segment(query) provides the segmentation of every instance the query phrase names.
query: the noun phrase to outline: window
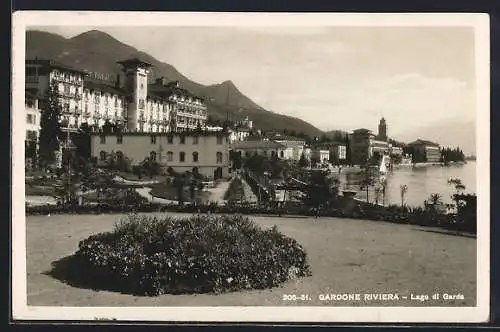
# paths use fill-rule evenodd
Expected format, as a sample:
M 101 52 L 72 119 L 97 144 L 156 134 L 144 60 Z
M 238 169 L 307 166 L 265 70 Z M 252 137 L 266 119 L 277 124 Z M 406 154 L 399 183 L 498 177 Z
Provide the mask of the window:
M 220 144 L 218 145 L 222 144 L 222 136 L 218 136 L 217 139 L 217 144 Z
M 144 101 L 143 99 L 139 99 L 139 104 L 138 102 L 139 109 L 144 109 Z
M 150 154 L 150 160 L 152 161 L 156 161 L 156 157 L 157 155 L 155 151 L 151 151 Z
M 179 160 L 180 162 L 184 162 L 185 160 L 185 152 L 180 152 L 179 155 Z
M 198 162 L 198 152 L 193 152 L 192 156 L 193 154 L 193 162 Z
M 33 122 L 33 115 L 31 114 L 27 114 L 27 118 L 26 120 L 28 124 L 32 124 Z
M 198 144 L 198 140 L 199 140 L 198 136 L 194 136 L 193 139 L 193 144 Z
M 185 136 L 180 136 L 180 144 L 185 144 Z
M 123 136 L 121 135 L 117 135 L 117 144 L 122 144 L 123 142 Z
M 102 135 L 104 136 L 100 136 L 100 144 L 106 144 L 106 136 Z
M 116 157 L 118 161 L 123 161 L 123 152 L 119 151 L 116 152 Z
M 169 144 L 173 144 L 173 136 L 171 135 L 170 134 L 167 138 L 168 145 Z
M 280 151 L 280 157 L 283 158 L 284 158 L 284 151 Z
M 101 161 L 105 161 L 106 159 L 106 153 L 105 151 L 101 151 L 100 154 L 100 159 Z
M 153 135 L 151 137 L 151 144 L 156 144 L 156 137 L 157 136 Z
M 173 152 L 169 151 L 167 153 L 167 161 L 173 161 Z
M 216 162 L 218 163 L 222 163 L 222 152 L 217 152 L 216 155 Z

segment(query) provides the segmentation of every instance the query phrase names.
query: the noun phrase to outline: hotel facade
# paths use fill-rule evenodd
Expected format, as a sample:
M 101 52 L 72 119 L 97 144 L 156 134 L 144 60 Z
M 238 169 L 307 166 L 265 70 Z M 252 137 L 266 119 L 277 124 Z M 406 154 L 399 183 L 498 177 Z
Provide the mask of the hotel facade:
M 51 85 L 55 84 L 60 105 L 62 110 L 61 119 L 63 127 L 77 129 L 84 123 L 96 130 L 104 125 L 106 121 L 119 125 L 127 132 L 166 132 L 187 130 L 206 126 L 207 110 L 202 98 L 198 97 L 181 87 L 180 82 L 167 82 L 162 77 L 154 83 L 148 84 L 151 64 L 134 58 L 118 62 L 122 67 L 122 72 L 117 75 L 114 82 L 104 79 L 97 79 L 97 75 L 76 69 L 52 60 L 26 60 L 26 69 L 25 76 L 26 80 L 25 93 L 40 99 L 44 100 Z

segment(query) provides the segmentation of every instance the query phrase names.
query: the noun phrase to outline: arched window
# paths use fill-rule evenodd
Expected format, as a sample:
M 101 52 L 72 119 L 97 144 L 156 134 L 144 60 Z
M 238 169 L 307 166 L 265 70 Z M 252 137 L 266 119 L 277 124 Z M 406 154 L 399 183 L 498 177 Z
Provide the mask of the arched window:
M 106 159 L 106 153 L 105 151 L 101 151 L 100 154 L 100 159 L 101 161 L 105 161 Z
M 150 160 L 152 161 L 156 161 L 156 153 L 155 151 L 151 151 L 150 154 Z
M 198 152 L 194 152 L 192 153 L 193 161 L 194 162 L 198 162 L 198 156 L 199 158 Z
M 184 162 L 185 160 L 185 152 L 180 152 L 179 155 L 179 160 L 180 162 Z
M 167 161 L 173 161 L 173 153 L 172 151 L 168 151 L 167 154 Z
M 283 158 L 284 158 L 284 151 L 280 151 L 280 157 Z
M 223 156 L 222 152 L 217 152 L 216 155 L 216 162 L 218 163 L 222 163 L 222 156 Z

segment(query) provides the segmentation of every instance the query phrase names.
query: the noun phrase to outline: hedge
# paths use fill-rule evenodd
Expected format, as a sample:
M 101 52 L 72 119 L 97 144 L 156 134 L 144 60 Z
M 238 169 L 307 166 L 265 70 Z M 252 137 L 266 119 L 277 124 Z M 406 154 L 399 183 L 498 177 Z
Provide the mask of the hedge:
M 158 212 L 199 213 L 258 215 L 294 215 L 313 216 L 317 214 L 316 210 L 300 205 L 289 205 L 284 209 L 267 206 L 258 206 L 247 204 L 227 204 L 222 206 L 215 203 L 208 203 L 200 205 L 190 204 L 181 205 L 175 204 L 166 205 L 157 203 L 143 203 L 134 205 L 118 204 L 72 205 L 50 206 L 52 205 L 32 206 L 26 206 L 26 215 L 70 214 L 99 214 L 103 213 Z M 465 220 L 457 221 L 457 215 L 434 214 L 421 208 L 408 209 L 397 206 L 391 206 L 387 207 L 364 204 L 364 206 L 348 212 L 341 208 L 332 207 L 319 211 L 319 216 L 365 219 L 422 226 L 437 227 L 474 233 L 476 232 L 476 215 L 468 216 Z
M 262 289 L 275 287 L 290 279 L 311 275 L 305 251 L 298 242 L 278 232 L 277 228 L 263 230 L 245 216 L 194 216 L 185 218 L 165 217 L 160 218 L 141 215 L 129 215 L 114 227 L 114 231 L 93 235 L 80 242 L 78 251 L 74 255 L 74 263 L 83 273 L 74 274 L 74 277 L 98 283 L 101 288 L 111 288 L 128 294 L 155 296 L 163 294 L 208 293 L 217 293 L 250 289 Z

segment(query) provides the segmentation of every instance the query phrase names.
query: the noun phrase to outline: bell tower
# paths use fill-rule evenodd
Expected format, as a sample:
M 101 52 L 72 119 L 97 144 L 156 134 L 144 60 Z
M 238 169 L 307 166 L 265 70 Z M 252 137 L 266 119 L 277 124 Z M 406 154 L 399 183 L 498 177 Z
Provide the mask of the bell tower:
M 146 105 L 148 86 L 148 76 L 150 72 L 151 64 L 135 58 L 130 59 L 118 62 L 122 67 L 122 71 L 124 75 L 124 79 L 120 80 L 123 84 L 122 88 L 126 90 L 129 97 L 127 109 L 127 128 L 131 131 L 142 131 L 144 128 L 144 124 L 146 120 L 146 117 L 144 113 Z
M 387 136 L 387 126 L 386 121 L 384 117 L 382 117 L 379 123 L 378 128 L 378 139 L 383 141 L 387 141 L 388 137 Z

